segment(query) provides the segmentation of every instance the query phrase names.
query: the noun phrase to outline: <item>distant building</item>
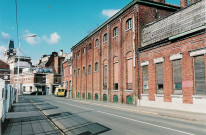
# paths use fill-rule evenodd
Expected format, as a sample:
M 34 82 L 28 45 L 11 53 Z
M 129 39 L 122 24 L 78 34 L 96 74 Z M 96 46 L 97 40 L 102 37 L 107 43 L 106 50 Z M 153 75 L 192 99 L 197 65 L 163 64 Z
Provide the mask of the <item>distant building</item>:
M 64 61 L 63 62 L 63 86 L 67 91 L 67 96 L 71 98 L 72 96 L 72 53 L 67 53 Z
M 0 61 L 0 78 L 3 79 L 8 85 L 10 82 L 10 69 L 8 64 L 1 60 Z

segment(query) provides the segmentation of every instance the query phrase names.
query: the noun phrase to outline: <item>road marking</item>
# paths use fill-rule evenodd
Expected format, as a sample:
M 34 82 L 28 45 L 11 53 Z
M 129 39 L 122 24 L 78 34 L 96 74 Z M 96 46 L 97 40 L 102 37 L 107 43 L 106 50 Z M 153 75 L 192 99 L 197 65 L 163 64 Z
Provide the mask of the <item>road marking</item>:
M 138 110 L 130 109 L 119 107 L 110 105 L 106 105 L 94 103 L 83 101 L 79 101 L 71 99 L 63 99 L 66 100 L 71 100 L 77 102 L 82 102 L 88 104 L 92 104 L 100 106 L 102 106 L 110 108 L 114 108 L 124 110 L 136 112 L 144 113 L 148 114 L 159 115 L 159 113 L 150 112 L 146 111 L 142 111 Z
M 136 122 L 141 123 L 143 124 L 152 126 L 160 128 L 165 129 L 172 131 L 173 131 L 184 134 L 189 135 L 196 135 L 191 133 L 190 133 L 179 130 L 174 129 L 158 125 L 146 122 L 133 119 L 118 115 L 116 115 L 114 114 L 101 111 L 97 111 L 95 112 L 98 112 L 104 114 L 113 116 L 118 117 L 124 119 L 125 119 Z M 66 104 L 80 108 L 87 109 L 87 110 L 91 110 L 95 111 L 92 109 L 76 105 L 71 104 L 69 103 L 65 103 L 61 101 L 57 100 L 56 101 L 60 103 Z
M 121 116 L 109 113 L 108 113 L 101 111 L 97 111 L 97 112 L 109 115 L 121 118 L 133 121 L 144 124 L 152 126 L 161 128 L 173 131 L 185 134 L 190 135 L 196 135 L 191 133 L 190 133 L 179 130 L 174 129 L 165 127 L 163 126 L 158 125 L 149 123 L 147 122 L 145 122 L 133 119 Z
M 92 111 L 93 109 L 88 108 L 76 105 L 71 104 L 69 103 L 65 103 L 61 101 L 56 101 L 60 103 L 66 104 L 77 107 L 77 108 L 81 108 L 85 109 L 90 110 Z

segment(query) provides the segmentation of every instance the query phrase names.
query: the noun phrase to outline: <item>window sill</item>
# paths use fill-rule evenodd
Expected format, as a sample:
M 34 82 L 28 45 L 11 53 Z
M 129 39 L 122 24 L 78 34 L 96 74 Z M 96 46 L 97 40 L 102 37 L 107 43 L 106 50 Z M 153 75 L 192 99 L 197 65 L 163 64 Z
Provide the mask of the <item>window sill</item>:
M 102 43 L 104 44 L 108 42 L 106 41 L 104 42 Z
M 192 95 L 192 98 L 201 99 L 206 99 L 206 95 Z
M 97 73 L 99 71 L 94 71 L 94 73 Z
M 125 92 L 133 92 L 133 90 L 125 90 Z
M 118 90 L 111 90 L 114 92 L 118 92 Z
M 126 30 L 124 31 L 126 32 L 132 29 L 133 28 L 130 28 Z
M 115 36 L 111 38 L 113 38 L 113 39 L 118 37 L 119 36 Z
M 183 95 L 171 95 L 171 97 L 176 98 L 183 98 Z
M 141 96 L 149 96 L 149 94 L 141 94 Z
M 156 98 L 157 97 L 164 97 L 164 94 L 154 94 Z
M 108 92 L 108 90 L 101 90 L 104 92 Z

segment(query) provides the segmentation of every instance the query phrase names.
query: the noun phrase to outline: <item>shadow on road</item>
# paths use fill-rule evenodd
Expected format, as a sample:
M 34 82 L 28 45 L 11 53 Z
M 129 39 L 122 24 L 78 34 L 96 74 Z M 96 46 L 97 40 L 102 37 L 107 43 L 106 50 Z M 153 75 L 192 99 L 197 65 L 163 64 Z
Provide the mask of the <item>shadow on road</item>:
M 65 134 L 82 135 L 95 135 L 106 132 L 110 130 L 112 130 L 111 129 L 100 124 L 95 122 L 92 122 L 81 117 L 76 114 L 73 114 L 69 112 L 62 112 L 60 113 L 52 114 L 47 116 L 50 120 L 54 122 L 56 125 L 57 126 L 62 129 L 62 130 Z

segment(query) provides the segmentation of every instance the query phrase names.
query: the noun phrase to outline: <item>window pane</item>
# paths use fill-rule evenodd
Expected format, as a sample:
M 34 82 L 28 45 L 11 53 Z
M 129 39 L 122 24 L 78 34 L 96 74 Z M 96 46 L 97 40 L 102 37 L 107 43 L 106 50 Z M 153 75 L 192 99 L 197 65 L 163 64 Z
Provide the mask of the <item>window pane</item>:
M 158 63 L 160 64 L 156 64 L 156 76 L 157 90 L 157 94 L 163 94 L 163 87 L 164 89 L 163 82 L 163 63 Z
M 148 92 L 148 66 L 143 66 L 143 70 L 142 68 L 143 72 L 143 94 L 147 94 Z
M 175 60 L 177 61 L 173 61 L 173 75 L 174 89 L 177 90 L 182 90 L 182 77 L 181 64 L 181 60 Z
M 206 95 L 205 84 L 205 67 L 204 56 L 196 56 L 198 57 L 194 57 L 194 67 L 195 83 L 195 93 L 198 95 Z

